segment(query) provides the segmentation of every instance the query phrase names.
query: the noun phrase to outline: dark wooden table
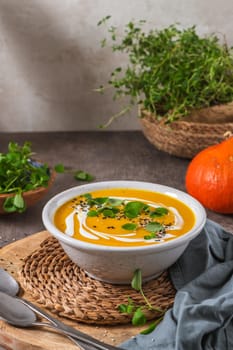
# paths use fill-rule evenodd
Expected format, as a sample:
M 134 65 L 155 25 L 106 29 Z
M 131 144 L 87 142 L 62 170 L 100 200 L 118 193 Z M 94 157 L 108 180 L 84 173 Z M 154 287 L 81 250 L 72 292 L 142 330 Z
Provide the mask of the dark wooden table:
M 175 157 L 159 151 L 147 141 L 140 131 L 136 132 L 111 132 L 71 132 L 37 133 L 0 133 L 0 152 L 6 152 L 9 141 L 15 141 L 22 145 L 24 141 L 31 141 L 33 151 L 37 152 L 37 157 L 52 166 L 58 163 L 62 163 L 66 166 L 87 171 L 95 176 L 95 181 L 110 180 L 135 180 L 152 182 L 171 186 L 179 189 L 185 191 L 185 175 L 189 160 Z M 11 242 L 40 231 L 44 230 L 41 218 L 42 209 L 47 200 L 59 192 L 82 183 L 76 181 L 71 174 L 58 174 L 53 187 L 46 196 L 36 205 L 30 208 L 23 214 L 17 214 L 2 215 L 0 218 L 0 247 Z M 222 215 L 207 211 L 208 218 L 217 222 L 229 231 L 233 233 L 233 215 Z

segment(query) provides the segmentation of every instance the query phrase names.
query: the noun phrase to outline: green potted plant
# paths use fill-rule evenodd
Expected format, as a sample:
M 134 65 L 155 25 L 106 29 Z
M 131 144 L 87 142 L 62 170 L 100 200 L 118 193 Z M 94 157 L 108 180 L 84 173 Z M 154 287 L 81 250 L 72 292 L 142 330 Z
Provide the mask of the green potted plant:
M 32 150 L 31 142 L 26 141 L 20 146 L 17 142 L 11 141 L 8 145 L 8 151 L 5 153 L 0 153 L 0 214 L 15 213 L 15 212 L 22 213 L 29 207 L 31 207 L 44 197 L 50 189 L 54 182 L 57 173 L 68 173 L 72 175 L 75 180 L 89 182 L 94 180 L 94 176 L 84 171 L 66 167 L 61 163 L 56 164 L 54 167 L 50 167 L 45 163 L 35 158 L 35 154 Z
M 9 142 L 8 147 L 8 152 L 4 153 L 0 153 L 0 214 L 3 214 L 17 212 L 21 213 L 25 211 L 27 207 L 31 206 L 38 202 L 49 190 L 53 183 L 55 178 L 55 172 L 45 163 L 43 163 L 33 158 L 34 154 L 32 151 L 30 142 L 26 142 L 21 146 L 14 142 Z
M 113 120 L 127 112 L 136 103 L 139 107 L 139 114 L 143 131 L 145 135 L 157 148 L 178 156 L 191 158 L 202 149 L 223 139 L 225 132 L 233 130 L 233 51 L 228 46 L 223 36 L 223 44 L 215 34 L 202 37 L 197 34 L 196 26 L 183 29 L 178 25 L 172 25 L 160 30 L 152 29 L 147 32 L 143 30 L 144 20 L 138 23 L 130 22 L 125 26 L 124 35 L 120 39 L 116 27 L 107 27 L 111 37 L 111 47 L 114 52 L 120 52 L 127 55 L 128 63 L 118 67 L 111 72 L 111 77 L 106 86 L 100 86 L 98 91 L 102 92 L 108 87 L 112 87 L 114 91 L 114 99 L 118 99 L 124 96 L 129 96 L 129 104 L 123 107 L 119 113 L 111 117 L 104 126 L 108 126 Z M 103 25 L 111 16 L 107 16 L 97 24 Z M 103 40 L 102 45 L 106 46 L 107 41 Z

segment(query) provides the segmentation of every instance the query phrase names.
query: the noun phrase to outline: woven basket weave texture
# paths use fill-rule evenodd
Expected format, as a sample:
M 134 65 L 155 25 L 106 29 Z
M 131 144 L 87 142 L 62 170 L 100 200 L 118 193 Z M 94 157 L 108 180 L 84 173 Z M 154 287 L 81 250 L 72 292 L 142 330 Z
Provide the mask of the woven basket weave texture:
M 224 140 L 226 132 L 230 132 L 233 133 L 233 103 L 230 104 L 203 109 L 198 111 L 194 111 L 191 115 L 178 121 L 173 122 L 169 124 L 165 124 L 163 120 L 157 120 L 153 114 L 145 110 L 140 110 L 142 130 L 145 136 L 157 149 L 179 157 L 192 159 L 197 153 L 209 146 L 216 144 Z
M 24 290 L 30 293 L 32 299 L 59 316 L 66 317 L 73 320 L 89 324 L 108 325 L 125 324 L 131 322 L 132 315 L 119 312 L 118 308 L 119 304 L 128 303 L 129 295 L 136 305 L 146 305 L 140 293 L 136 291 L 127 285 L 114 285 L 96 280 L 90 277 L 81 269 L 69 259 L 55 238 L 49 238 L 43 242 L 40 247 L 31 254 L 25 258 L 24 263 L 20 272 L 20 282 Z M 161 276 L 146 283 L 143 288 L 145 294 L 150 301 L 152 306 L 157 307 L 164 311 L 173 305 L 175 294 L 175 290 L 169 277 L 166 271 Z M 155 310 L 150 311 L 146 310 L 145 313 L 148 320 L 155 318 L 160 317 L 161 313 Z

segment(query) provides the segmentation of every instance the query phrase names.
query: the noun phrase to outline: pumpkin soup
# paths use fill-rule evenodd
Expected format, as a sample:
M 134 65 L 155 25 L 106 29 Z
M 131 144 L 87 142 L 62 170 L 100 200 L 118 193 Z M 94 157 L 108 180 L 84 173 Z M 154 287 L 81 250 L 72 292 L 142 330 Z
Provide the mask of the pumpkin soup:
M 71 199 L 58 208 L 54 217 L 54 223 L 57 228 L 64 233 L 78 240 L 96 244 L 112 246 L 135 246 L 155 244 L 173 239 L 188 232 L 193 226 L 195 222 L 195 217 L 193 211 L 185 204 L 171 196 L 164 194 L 142 190 L 123 188 L 114 188 L 94 191 L 90 193 L 86 193 Z

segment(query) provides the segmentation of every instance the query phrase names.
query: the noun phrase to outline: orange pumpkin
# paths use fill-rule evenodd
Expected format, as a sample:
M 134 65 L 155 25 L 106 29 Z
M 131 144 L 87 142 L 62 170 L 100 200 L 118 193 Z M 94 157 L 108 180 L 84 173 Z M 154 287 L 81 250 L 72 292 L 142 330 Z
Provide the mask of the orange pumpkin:
M 199 153 L 191 160 L 186 173 L 186 186 L 187 192 L 198 200 L 207 208 L 219 213 L 228 214 L 233 213 L 233 136 L 217 145 L 208 147 Z

